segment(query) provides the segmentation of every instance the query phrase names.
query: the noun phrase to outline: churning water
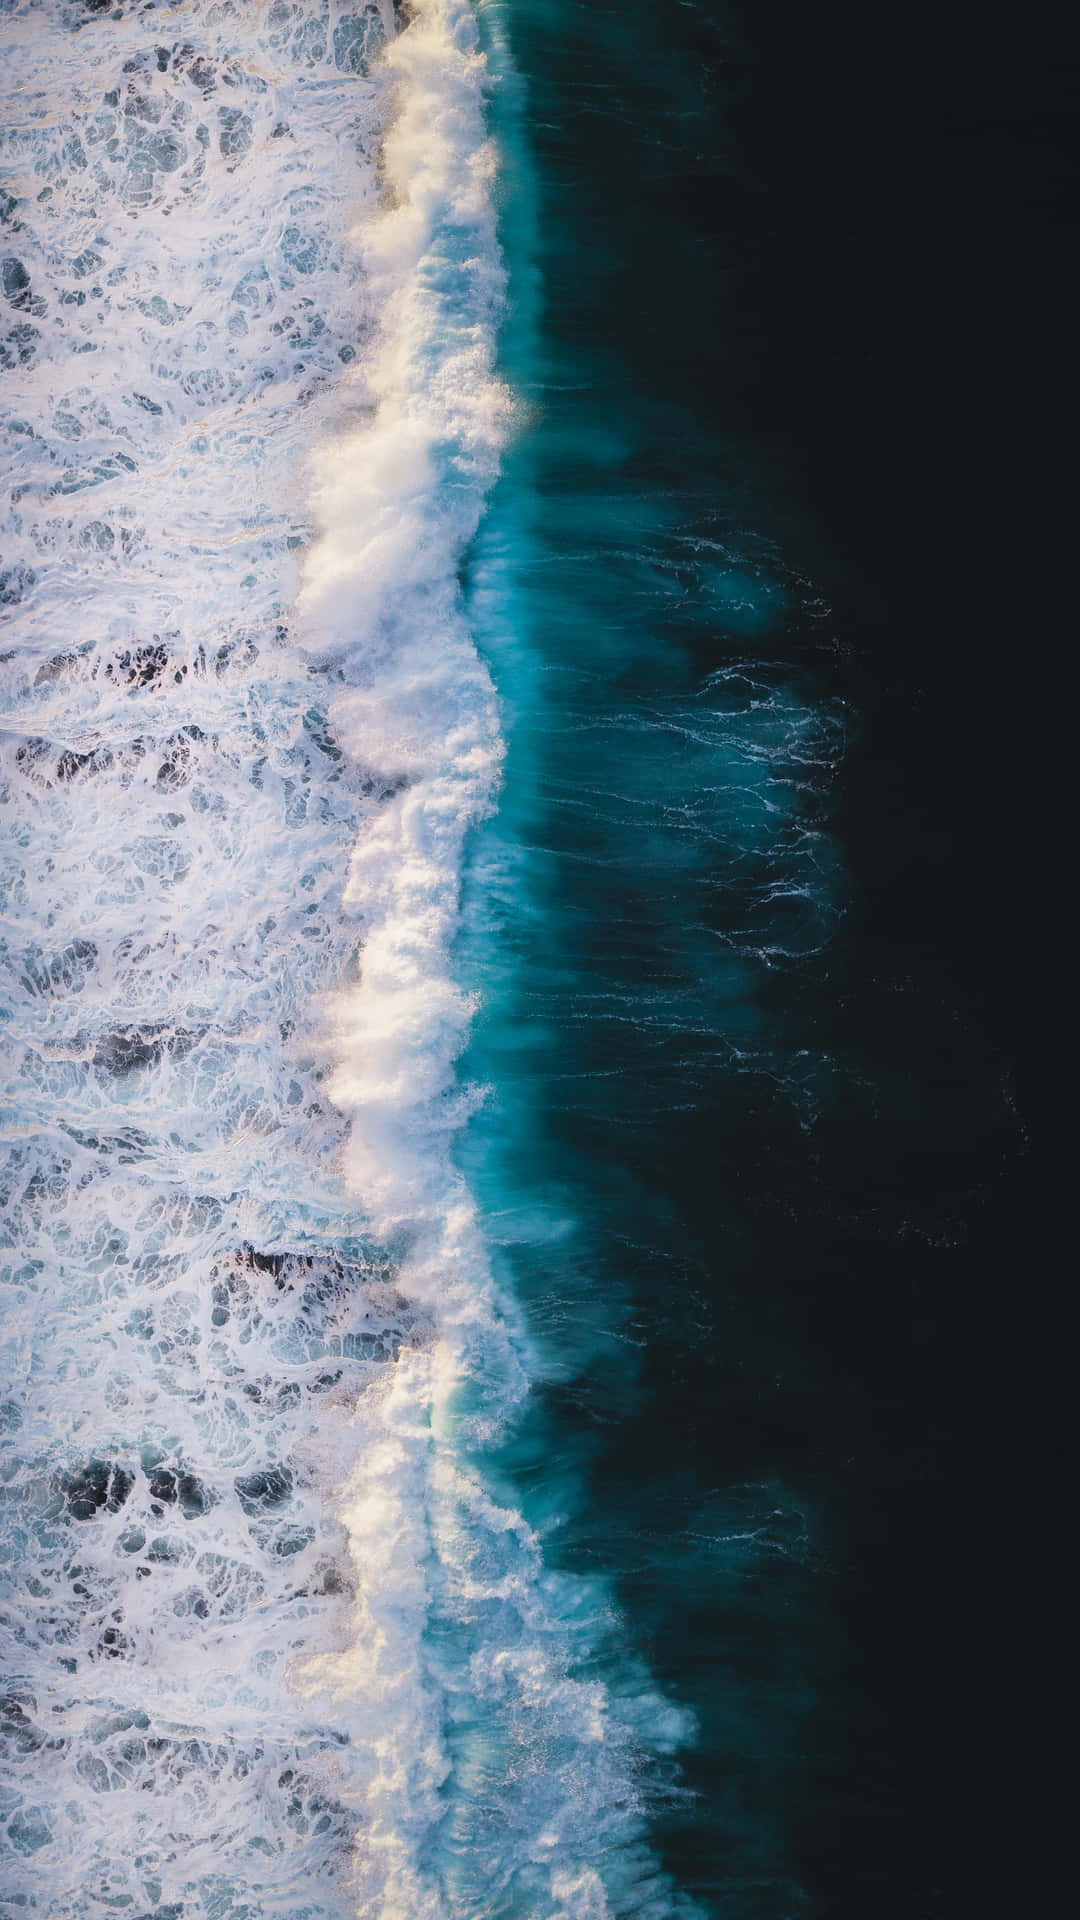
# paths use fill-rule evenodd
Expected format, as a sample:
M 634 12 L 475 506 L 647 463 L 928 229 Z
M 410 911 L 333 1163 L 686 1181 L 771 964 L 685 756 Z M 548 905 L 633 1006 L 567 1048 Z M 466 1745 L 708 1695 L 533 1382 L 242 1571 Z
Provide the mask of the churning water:
M 510 509 L 478 547 L 486 501 L 534 397 L 515 393 L 496 356 L 507 301 L 489 101 L 501 85 L 507 145 L 516 98 L 495 11 L 479 26 L 466 0 L 419 0 L 398 20 L 388 0 L 182 0 L 178 5 L 16 0 L 0 9 L 7 94 L 2 327 L 10 501 L 3 536 L 2 940 L 7 1088 L 3 1121 L 2 1722 L 3 1914 L 207 1920 L 598 1920 L 693 1913 L 647 1848 L 649 1796 L 691 1723 L 650 1685 L 600 1578 L 557 1570 L 497 1460 L 535 1382 L 560 1368 L 494 1256 L 493 1211 L 527 1208 L 488 1131 L 485 1180 L 464 1176 L 463 1129 L 489 1095 L 458 1072 L 491 955 L 492 1053 L 521 1150 L 530 1080 L 509 1089 L 519 1016 L 501 935 L 539 899 L 524 800 L 495 830 L 506 730 L 487 656 L 502 662 L 520 732 L 555 769 L 568 846 L 584 832 L 599 908 L 631 858 L 696 884 L 709 857 L 729 862 L 730 926 L 671 920 L 665 953 L 720 956 L 705 998 L 736 1005 L 750 968 L 812 949 L 831 913 L 827 849 L 800 816 L 802 789 L 834 755 L 836 728 L 746 647 L 771 621 L 768 567 L 750 571 L 720 526 L 635 519 L 632 502 L 592 502 L 529 664 L 506 640 L 520 568 Z M 587 607 L 597 561 L 629 605 L 648 593 L 726 618 L 742 652 L 723 666 L 604 705 L 605 615 L 567 643 L 567 606 Z M 647 1047 L 691 1044 L 713 1017 L 660 969 L 647 1006 L 574 945 L 554 903 L 546 924 L 587 983 L 573 1018 L 629 1022 Z M 534 669 L 547 659 L 581 686 L 553 706 Z M 616 907 L 607 934 L 635 943 Z

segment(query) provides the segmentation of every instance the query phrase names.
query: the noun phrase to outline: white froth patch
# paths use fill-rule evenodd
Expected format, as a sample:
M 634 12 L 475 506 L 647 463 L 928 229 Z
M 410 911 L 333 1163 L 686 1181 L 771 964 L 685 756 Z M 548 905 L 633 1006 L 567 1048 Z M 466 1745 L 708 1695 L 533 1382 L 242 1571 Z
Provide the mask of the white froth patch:
M 494 162 L 483 115 L 486 69 L 468 6 L 438 3 L 415 7 L 408 27 L 387 50 L 397 112 L 383 149 L 384 204 L 353 235 L 369 292 L 382 309 L 377 342 L 350 381 L 374 417 L 328 441 L 311 462 L 311 505 L 320 531 L 306 557 L 296 611 L 300 642 L 318 657 L 338 663 L 345 682 L 330 711 L 336 737 L 360 766 L 401 788 L 361 837 L 352 859 L 347 896 L 364 928 L 360 985 L 330 1007 L 337 1059 L 332 1096 L 350 1118 L 349 1179 L 379 1235 L 440 1236 L 447 1218 L 465 1203 L 448 1156 L 445 1102 L 472 1008 L 453 983 L 452 963 L 465 835 L 494 805 L 503 751 L 496 694 L 465 621 L 457 573 L 495 479 L 512 409 L 495 367 L 498 322 L 505 290 L 490 189 Z M 475 1292 L 476 1272 L 458 1275 L 450 1264 L 441 1285 Z M 416 1284 L 432 1255 L 416 1261 Z
M 110 1914 L 346 1917 L 364 1760 L 338 1715 L 317 1716 L 288 1682 L 290 1661 L 345 1639 L 352 1574 L 346 1530 L 328 1503 L 353 1459 L 347 1414 L 402 1349 L 429 1335 L 358 1231 L 337 1170 L 343 1123 L 328 1101 L 308 1009 L 349 973 L 356 939 L 341 904 L 349 846 L 380 794 L 332 742 L 326 682 L 286 642 L 306 525 L 297 476 L 331 392 L 363 346 L 364 294 L 345 231 L 375 187 L 380 96 L 366 68 L 386 30 L 378 8 L 294 1 L 93 12 L 77 0 L 4 9 L 0 51 L 13 109 L 4 118 L 4 291 L 0 311 L 11 491 L 0 570 L 3 825 L 0 851 L 7 1127 L 0 1148 L 3 1462 L 0 1759 L 5 1894 L 22 1912 L 63 1920 Z
M 576 1671 L 612 1624 L 602 1593 L 546 1570 L 539 1540 L 520 1514 L 490 1497 L 469 1456 L 500 1438 L 527 1388 L 523 1341 L 495 1287 L 484 1231 L 452 1152 L 472 1099 L 454 1077 L 474 1007 L 455 980 L 454 951 L 468 833 L 495 807 L 503 750 L 496 693 L 470 634 L 458 581 L 511 425 L 512 403 L 496 372 L 496 332 L 505 291 L 491 191 L 494 159 L 485 124 L 486 66 L 465 0 L 419 0 L 385 61 L 395 81 L 396 117 L 383 149 L 384 203 L 353 236 L 381 322 L 371 352 L 342 385 L 342 404 L 354 420 L 313 456 L 310 502 L 320 532 L 306 555 L 296 613 L 300 644 L 341 676 L 330 714 L 336 738 L 358 765 L 398 788 L 363 826 L 351 859 L 346 899 L 362 933 L 359 982 L 324 1002 L 335 1067 L 329 1091 L 349 1123 L 345 1176 L 375 1231 L 399 1251 L 398 1284 L 435 1327 L 430 1346 L 400 1356 L 392 1380 L 356 1408 L 357 1464 L 341 1505 L 358 1581 L 351 1644 L 299 1664 L 297 1682 L 336 1707 L 348 1700 L 373 1761 L 355 1859 L 360 1913 L 385 1920 L 519 1912 L 538 1920 L 607 1920 L 615 1911 L 660 1920 L 680 1909 L 642 1850 L 643 1813 L 634 1753 L 663 1724 L 662 1746 L 686 1727 L 627 1664 L 624 1697 Z M 622 1894 L 611 1907 L 599 1866 Z
M 603 1593 L 549 1571 L 534 1531 L 473 1469 L 476 1448 L 497 1441 L 527 1387 L 523 1340 L 494 1284 L 483 1226 L 452 1156 L 477 1094 L 456 1080 L 473 1007 L 454 975 L 462 872 L 469 832 L 495 806 L 503 754 L 497 697 L 466 620 L 458 575 L 496 476 L 513 409 L 495 368 L 503 283 L 484 104 L 490 78 L 465 0 L 418 0 L 396 39 L 389 6 L 328 0 L 209 0 L 112 12 L 30 1 L 6 12 L 0 38 L 18 92 L 6 142 L 16 203 L 1 329 L 15 403 L 8 444 L 14 483 L 1 592 L 14 635 L 1 665 L 8 830 L 0 854 L 12 1122 L 4 1147 L 5 1462 L 3 1648 L 11 1683 L 0 1714 L 1 1808 L 19 1911 L 64 1920 L 128 1911 L 160 1920 L 436 1920 L 515 1913 L 537 1920 L 667 1919 L 678 1910 L 645 1855 L 635 1754 L 679 1728 L 629 1661 L 619 1700 L 587 1668 L 609 1621 Z

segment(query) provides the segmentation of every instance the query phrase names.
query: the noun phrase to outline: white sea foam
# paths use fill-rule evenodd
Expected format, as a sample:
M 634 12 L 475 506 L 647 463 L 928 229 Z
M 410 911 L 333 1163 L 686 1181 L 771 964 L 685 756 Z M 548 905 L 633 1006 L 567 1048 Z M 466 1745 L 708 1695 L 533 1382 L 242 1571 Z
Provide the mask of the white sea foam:
M 364 932 L 360 981 L 326 1005 L 337 1065 L 330 1093 L 351 1123 L 345 1175 L 380 1237 L 399 1248 L 398 1285 L 429 1317 L 436 1332 L 424 1350 L 401 1354 L 385 1392 L 368 1394 L 356 1417 L 362 1439 L 345 1513 L 360 1593 L 353 1640 L 340 1653 L 307 1662 L 304 1679 L 324 1698 L 364 1702 L 363 1739 L 378 1753 L 358 1854 L 362 1911 L 399 1920 L 456 1913 L 606 1916 L 612 1908 L 595 1864 L 615 1861 L 619 1911 L 669 1912 L 667 1896 L 636 1859 L 641 1808 L 631 1775 L 635 1716 L 663 1746 L 675 1736 L 678 1718 L 646 1692 L 618 1711 L 601 1684 L 572 1677 L 599 1630 L 598 1597 L 545 1573 L 538 1542 L 519 1514 L 492 1501 L 467 1461 L 472 1446 L 499 1433 L 527 1383 L 493 1280 L 480 1220 L 452 1157 L 453 1139 L 469 1108 L 453 1076 L 472 1010 L 455 983 L 453 958 L 466 834 L 494 805 L 502 752 L 496 696 L 466 625 L 458 578 L 511 422 L 511 403 L 495 373 L 496 329 L 504 290 L 491 193 L 493 161 L 483 116 L 487 71 L 463 0 L 423 0 L 388 55 L 400 107 L 383 154 L 389 201 L 357 234 L 367 285 L 382 314 L 377 347 L 348 382 L 372 413 L 322 447 L 314 463 L 313 505 L 322 531 L 307 555 L 297 610 L 300 641 L 342 676 L 330 713 L 335 736 L 362 767 L 401 788 L 360 831 L 346 893 Z
M 374 7 L 192 5 L 108 14 L 51 3 L 6 10 L 1 30 L 7 87 L 3 338 L 13 502 L 4 530 L 3 898 L 6 1023 L 3 1552 L 5 1909 L 58 1919 L 102 1913 L 347 1915 L 362 1758 L 334 1718 L 318 1718 L 287 1682 L 291 1658 L 347 1634 L 348 1542 L 327 1501 L 352 1460 L 347 1408 L 402 1343 L 426 1337 L 382 1262 L 361 1244 L 336 1168 L 344 1128 L 327 1099 L 307 1008 L 351 967 L 356 937 L 341 908 L 347 850 L 380 792 L 345 760 L 327 730 L 327 688 L 286 643 L 306 526 L 297 474 L 335 380 L 364 344 L 364 294 L 344 231 L 375 186 L 381 100 L 365 70 L 389 23 Z
M 420 0 L 396 39 L 388 8 L 312 0 L 102 8 L 29 2 L 4 13 L 2 53 L 13 82 L 5 282 L 13 504 L 5 538 L 3 934 L 10 1083 L 5 1127 L 4 1696 L 1 1803 L 12 1913 L 383 1920 L 587 1920 L 679 1910 L 645 1854 L 635 1755 L 674 1743 L 681 1725 L 628 1662 L 618 1700 L 587 1669 L 608 1621 L 601 1591 L 551 1574 L 525 1520 L 486 1489 L 475 1452 L 498 1437 L 527 1387 L 527 1347 L 493 1281 L 481 1222 L 452 1155 L 474 1097 L 455 1078 L 471 1012 L 452 960 L 466 835 L 496 802 L 502 750 L 496 694 L 469 634 L 457 575 L 495 475 L 513 409 L 494 371 L 502 282 L 483 106 L 490 79 L 465 0 Z

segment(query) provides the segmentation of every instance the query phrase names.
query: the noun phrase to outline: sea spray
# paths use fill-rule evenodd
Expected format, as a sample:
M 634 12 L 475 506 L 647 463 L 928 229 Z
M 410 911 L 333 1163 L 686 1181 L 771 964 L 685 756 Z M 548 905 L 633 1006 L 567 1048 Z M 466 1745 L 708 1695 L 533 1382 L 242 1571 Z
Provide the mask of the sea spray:
M 483 121 L 484 65 L 467 5 L 423 5 L 385 58 L 398 83 L 399 112 L 382 150 L 386 207 L 359 234 L 366 284 L 384 310 L 374 354 L 341 385 L 344 411 L 354 398 L 374 414 L 332 440 L 313 459 L 312 508 L 321 531 L 307 556 L 297 607 L 296 636 L 340 682 L 329 709 L 336 738 L 372 777 L 398 789 L 363 834 L 352 856 L 346 897 L 363 929 L 360 983 L 329 1008 L 338 1059 L 334 1100 L 352 1119 L 347 1173 L 373 1227 L 383 1236 L 421 1229 L 439 1238 L 462 1197 L 446 1151 L 448 1124 L 444 1103 L 471 1009 L 453 983 L 450 950 L 457 926 L 462 850 L 468 827 L 493 807 L 502 753 L 496 694 L 465 623 L 457 573 L 495 476 L 511 407 L 494 371 L 496 332 L 504 285 L 490 194 L 493 160 Z M 459 1260 L 450 1249 L 434 1292 L 445 1310 Z
M 450 1143 L 469 1106 L 452 1084 L 471 1009 L 451 974 L 464 835 L 493 803 L 502 751 L 495 691 L 464 623 L 457 570 L 495 476 L 509 408 L 494 372 L 496 330 L 504 289 L 489 189 L 493 162 L 482 115 L 485 70 L 467 5 L 422 5 L 388 53 L 397 111 L 381 157 L 385 206 L 357 235 L 369 297 L 382 311 L 376 350 L 342 386 L 343 413 L 362 416 L 321 448 L 312 464 L 312 507 L 320 532 L 307 557 L 297 609 L 297 636 L 340 682 L 329 711 L 335 737 L 367 775 L 394 790 L 352 851 L 346 899 L 362 930 L 360 981 L 325 1006 L 336 1066 L 330 1093 L 350 1122 L 346 1179 L 376 1233 L 399 1250 L 398 1287 L 428 1308 L 439 1332 L 427 1349 L 402 1358 L 385 1393 L 357 1412 L 355 1475 L 343 1510 L 359 1583 L 353 1638 L 345 1653 L 312 1659 L 304 1676 L 358 1707 L 358 1738 L 376 1757 L 355 1861 L 360 1910 L 413 1917 L 445 1911 L 420 1855 L 442 1812 L 437 1796 L 450 1770 L 443 1743 L 444 1702 L 423 1643 L 431 1607 L 439 1467 L 434 1459 L 475 1343 L 487 1344 L 496 1321 L 476 1214 L 450 1159 Z M 515 1377 L 512 1365 L 493 1369 L 504 1392 Z
M 354 937 L 341 903 L 349 845 L 381 793 L 346 764 L 327 731 L 326 685 L 287 643 L 305 529 L 295 481 L 329 391 L 364 346 L 363 298 L 343 230 L 375 188 L 382 101 L 372 67 L 388 24 L 378 8 L 189 5 L 177 12 L 48 5 L 4 10 L 4 297 L 0 317 L 11 497 L 3 528 L 3 842 L 0 854 L 5 1077 L 0 1223 L 3 1325 L 0 1784 L 3 1894 L 15 1910 L 58 1920 L 111 1913 L 346 1919 L 357 1907 L 348 1881 L 364 1759 L 334 1719 L 318 1719 L 287 1681 L 292 1659 L 342 1637 L 350 1576 L 346 1537 L 326 1502 L 349 1468 L 347 1408 L 404 1343 L 424 1335 L 353 1218 L 336 1170 L 344 1126 L 327 1099 L 308 1009 L 350 970 Z
M 49 1920 L 113 1913 L 296 1920 L 667 1917 L 681 1908 L 646 1851 L 642 1754 L 671 1746 L 685 1729 L 627 1655 L 610 1685 L 615 1620 L 602 1585 L 557 1575 L 489 1464 L 530 1380 L 530 1343 L 492 1275 L 482 1219 L 455 1166 L 454 1146 L 479 1096 L 455 1078 L 472 1006 L 453 963 L 465 838 L 496 800 L 502 749 L 496 696 L 469 634 L 458 578 L 514 415 L 494 362 L 504 278 L 496 242 L 483 61 L 467 7 L 421 5 L 379 63 L 391 20 L 381 7 L 193 5 L 107 14 L 72 3 L 7 12 L 3 52 L 13 76 L 3 350 L 11 377 L 13 505 L 5 536 L 3 948 L 9 1081 L 4 1145 L 3 1786 L 6 1897 Z
M 489 78 L 470 8 L 453 0 L 418 5 L 386 58 L 397 85 L 397 116 L 383 148 L 384 207 L 356 235 L 367 286 L 383 311 L 376 347 L 341 390 L 344 404 L 368 413 L 322 447 L 313 464 L 312 506 L 321 532 L 308 554 L 297 609 L 297 638 L 336 680 L 329 716 L 336 739 L 367 774 L 398 789 L 365 826 L 351 862 L 347 897 L 363 938 L 358 985 L 326 1001 L 326 1022 L 337 1064 L 329 1091 L 350 1122 L 345 1175 L 373 1229 L 397 1253 L 396 1286 L 429 1316 L 434 1336 L 424 1349 L 400 1353 L 392 1377 L 356 1409 L 357 1467 L 342 1507 L 356 1569 L 354 1637 L 345 1649 L 304 1662 L 301 1684 L 358 1714 L 354 1739 L 375 1754 L 355 1866 L 361 1911 L 379 1915 L 592 1916 L 673 1913 L 671 1892 L 641 1848 L 644 1802 L 636 1778 L 639 1741 L 664 1750 L 685 1733 L 683 1718 L 659 1701 L 628 1658 L 620 1701 L 597 1679 L 576 1677 L 614 1626 L 601 1588 L 546 1572 L 537 1538 L 518 1512 L 487 1493 L 475 1457 L 494 1448 L 528 1386 L 528 1345 L 508 1300 L 495 1289 L 483 1226 L 452 1153 L 475 1100 L 454 1078 L 473 1007 L 454 977 L 466 835 L 494 806 L 503 750 L 495 692 L 467 625 L 459 577 L 513 420 L 512 401 L 496 372 L 496 336 L 505 290 L 492 197 L 493 156 L 483 110 Z

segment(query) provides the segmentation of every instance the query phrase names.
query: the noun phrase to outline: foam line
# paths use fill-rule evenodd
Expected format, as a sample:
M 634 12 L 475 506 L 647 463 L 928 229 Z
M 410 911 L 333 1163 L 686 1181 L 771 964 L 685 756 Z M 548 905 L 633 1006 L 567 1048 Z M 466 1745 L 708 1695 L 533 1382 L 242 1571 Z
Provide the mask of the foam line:
M 465 0 L 419 0 L 398 32 L 383 0 L 191 0 L 181 8 L 100 9 L 25 0 L 0 29 L 19 94 L 6 139 L 16 206 L 1 331 L 18 399 L 7 442 L 14 487 L 5 545 L 2 775 L 8 800 L 0 872 L 10 1116 L 0 1143 L 5 1377 L 0 1636 L 11 1683 L 0 1710 L 0 1806 L 19 1911 L 64 1920 L 115 1913 L 250 1920 L 665 1920 L 682 1909 L 648 1853 L 640 1754 L 673 1747 L 686 1729 L 627 1653 L 611 1661 L 615 1619 L 602 1584 L 559 1575 L 489 1465 L 535 1375 L 528 1341 L 494 1275 L 483 1221 L 454 1156 L 479 1094 L 458 1077 L 473 1007 L 455 969 L 463 870 L 470 834 L 496 805 L 504 753 L 498 697 L 471 635 L 459 577 L 515 419 L 495 358 L 505 299 L 485 102 L 494 79 Z

